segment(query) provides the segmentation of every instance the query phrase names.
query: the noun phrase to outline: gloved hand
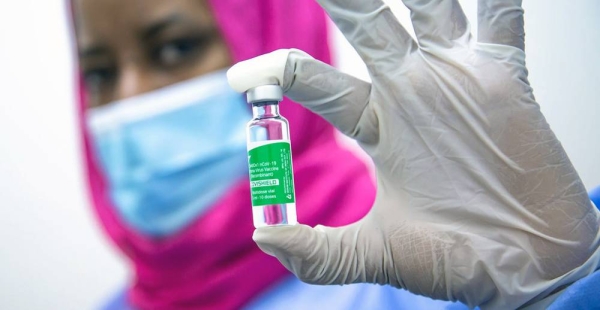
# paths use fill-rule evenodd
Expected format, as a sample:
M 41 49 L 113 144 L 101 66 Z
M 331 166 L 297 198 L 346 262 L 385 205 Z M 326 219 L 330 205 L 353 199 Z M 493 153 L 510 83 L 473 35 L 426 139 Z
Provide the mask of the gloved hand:
M 587 275 L 597 268 L 600 255 L 599 213 L 592 206 L 581 181 L 561 145 L 545 121 L 528 82 L 524 50 L 523 14 L 520 0 L 479 0 L 479 39 L 470 36 L 469 24 L 456 0 L 403 0 L 409 9 L 418 40 L 417 45 L 381 0 L 318 0 L 366 63 L 372 80 L 370 84 L 339 72 L 299 51 L 279 51 L 237 65 L 229 71 L 230 85 L 241 91 L 266 80 L 282 84 L 287 96 L 324 117 L 347 135 L 354 138 L 373 159 L 377 172 L 377 198 L 369 214 L 359 222 L 340 228 L 298 226 L 259 228 L 253 237 L 263 251 L 276 257 L 304 282 L 319 284 L 344 284 L 362 282 L 388 284 L 437 299 L 455 300 L 484 308 L 515 308 L 541 299 L 561 287 Z

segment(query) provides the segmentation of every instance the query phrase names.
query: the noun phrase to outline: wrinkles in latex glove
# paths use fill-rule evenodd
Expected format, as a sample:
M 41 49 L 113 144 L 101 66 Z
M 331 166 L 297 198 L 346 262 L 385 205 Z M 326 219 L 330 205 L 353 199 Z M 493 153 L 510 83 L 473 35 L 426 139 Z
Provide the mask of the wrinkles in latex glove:
M 362 282 L 388 284 L 437 299 L 455 300 L 484 308 L 514 308 L 539 300 L 557 289 L 591 273 L 598 266 L 600 216 L 587 197 L 586 190 L 562 147 L 542 115 L 527 79 L 524 48 L 523 13 L 520 0 L 479 0 L 479 38 L 471 37 L 468 23 L 457 0 L 404 0 L 404 4 L 409 8 L 418 42 L 414 41 L 380 0 L 319 0 L 323 7 L 367 64 L 372 82 L 367 83 L 342 73 L 297 50 L 286 51 L 287 57 L 264 55 L 240 65 L 246 68 L 263 68 L 268 66 L 288 97 L 322 116 L 347 135 L 355 139 L 374 161 L 377 173 L 377 198 L 369 214 L 357 223 L 339 228 L 298 226 L 261 228 L 255 231 L 254 239 L 265 252 L 275 256 L 304 282 L 319 284 L 344 284 Z M 235 66 L 229 74 L 233 86 L 239 77 Z M 285 58 L 279 67 L 271 64 Z

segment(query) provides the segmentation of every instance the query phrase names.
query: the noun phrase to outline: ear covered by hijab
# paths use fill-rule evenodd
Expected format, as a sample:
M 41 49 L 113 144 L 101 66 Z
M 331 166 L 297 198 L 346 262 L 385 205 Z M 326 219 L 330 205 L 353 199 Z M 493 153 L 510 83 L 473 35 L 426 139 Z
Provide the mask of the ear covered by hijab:
M 235 309 L 241 307 L 274 284 L 291 274 L 275 259 L 261 252 L 251 239 L 253 230 L 248 177 L 241 177 L 204 213 L 175 234 L 158 238 L 141 233 L 126 223 L 115 209 L 106 173 L 101 167 L 85 119 L 85 89 L 81 81 L 79 102 L 80 122 L 84 140 L 85 165 L 87 169 L 90 195 L 93 207 L 105 231 L 115 244 L 129 259 L 135 275 L 127 293 L 128 303 L 139 308 L 170 308 L 177 307 Z M 354 222 L 367 213 L 374 199 L 375 189 L 365 165 L 352 154 L 337 144 L 334 129 L 324 120 L 295 103 L 285 100 L 281 105 L 281 112 L 290 122 L 298 215 L 299 222 L 310 225 L 338 226 Z M 325 62 L 330 62 L 326 17 L 321 8 L 312 0 L 210 0 L 211 7 L 235 62 L 247 59 L 281 48 L 298 48 Z

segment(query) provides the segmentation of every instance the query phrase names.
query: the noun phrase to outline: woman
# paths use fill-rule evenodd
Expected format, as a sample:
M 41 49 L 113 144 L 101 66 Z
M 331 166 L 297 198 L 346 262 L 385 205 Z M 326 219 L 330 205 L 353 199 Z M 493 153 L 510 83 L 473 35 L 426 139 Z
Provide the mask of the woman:
M 395 308 L 411 299 L 413 307 L 422 301 L 431 308 L 435 302 L 410 296 L 402 291 L 375 286 L 329 287 L 310 286 L 299 282 L 273 258 L 262 253 L 251 239 L 253 231 L 243 126 L 251 117 L 241 95 L 231 93 L 225 82 L 223 70 L 234 63 L 279 48 L 299 48 L 326 62 L 330 61 L 325 15 L 314 1 L 218 0 L 207 2 L 199 0 L 77 0 L 74 4 L 76 33 L 83 79 L 81 103 L 87 167 L 93 205 L 105 231 L 130 261 L 134 271 L 132 284 L 107 307 L 112 309 L 140 308 L 144 309 L 205 308 L 214 309 L 308 307 L 312 305 L 330 308 Z M 366 214 L 374 199 L 374 187 L 365 166 L 352 154 L 337 145 L 333 128 L 320 118 L 295 104 L 283 101 L 281 112 L 290 120 L 299 222 L 311 225 L 321 224 L 337 226 L 353 222 Z

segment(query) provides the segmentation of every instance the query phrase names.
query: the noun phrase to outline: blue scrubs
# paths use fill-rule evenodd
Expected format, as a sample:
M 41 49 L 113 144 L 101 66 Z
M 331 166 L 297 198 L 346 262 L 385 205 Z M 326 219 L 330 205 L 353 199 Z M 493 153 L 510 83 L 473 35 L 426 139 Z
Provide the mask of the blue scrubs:
M 244 310 L 282 309 L 290 310 L 319 309 L 347 310 L 354 309 L 378 309 L 382 310 L 393 309 L 449 309 L 456 310 L 469 309 L 464 304 L 435 300 L 389 286 L 383 286 L 372 284 L 354 284 L 342 286 L 325 286 L 304 284 L 294 276 L 290 276 L 252 302 Z
M 592 202 L 594 202 L 594 203 L 599 210 L 600 208 L 600 186 L 597 187 L 591 191 L 589 195 Z

